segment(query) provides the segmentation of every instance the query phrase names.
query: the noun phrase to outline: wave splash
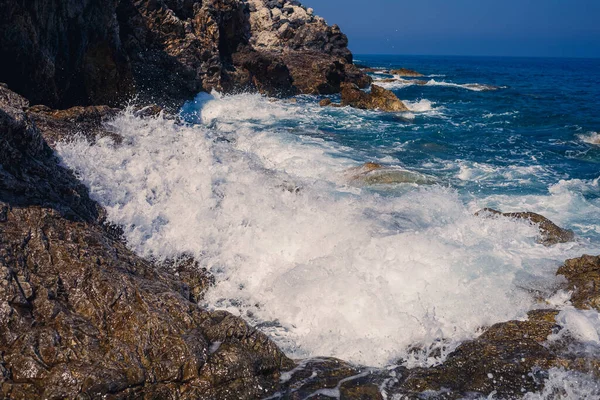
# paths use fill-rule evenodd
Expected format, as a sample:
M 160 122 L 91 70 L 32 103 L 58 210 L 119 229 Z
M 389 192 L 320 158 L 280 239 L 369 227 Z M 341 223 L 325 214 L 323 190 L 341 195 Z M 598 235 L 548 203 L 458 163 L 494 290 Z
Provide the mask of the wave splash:
M 264 330 L 292 357 L 335 356 L 360 364 L 381 366 L 407 359 L 411 365 L 432 365 L 440 362 L 445 354 L 425 351 L 417 357 L 409 348 L 433 349 L 441 342 L 447 349 L 478 334 L 483 326 L 522 316 L 536 304 L 529 291 L 550 291 L 559 262 L 582 251 L 573 243 L 546 249 L 535 243 L 536 231 L 528 224 L 506 219 L 480 219 L 472 215 L 481 204 L 465 204 L 454 189 L 438 186 L 425 187 L 410 185 L 392 197 L 348 182 L 346 170 L 359 165 L 345 148 L 301 132 L 313 115 L 304 104 L 272 103 L 258 95 L 203 95 L 185 107 L 182 115 L 195 124 L 180 124 L 160 118 L 140 119 L 127 112 L 111 123 L 124 140 L 120 146 L 105 138 L 91 146 L 82 139 L 59 144 L 58 151 L 64 163 L 78 173 L 96 200 L 106 207 L 110 221 L 123 226 L 128 244 L 141 255 L 163 258 L 189 253 L 214 274 L 218 283 L 205 295 L 209 306 L 241 315 Z

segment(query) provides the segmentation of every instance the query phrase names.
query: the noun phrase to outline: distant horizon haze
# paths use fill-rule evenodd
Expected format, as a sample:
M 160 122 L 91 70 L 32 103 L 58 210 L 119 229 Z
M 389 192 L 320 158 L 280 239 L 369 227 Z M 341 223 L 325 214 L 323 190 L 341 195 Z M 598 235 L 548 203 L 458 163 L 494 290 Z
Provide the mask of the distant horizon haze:
M 372 0 L 368 3 L 356 0 L 302 0 L 303 5 L 312 8 L 330 24 L 337 24 L 348 37 L 350 50 L 356 54 L 478 56 L 600 58 L 600 0 L 506 0 L 502 2 L 467 0 L 424 0 L 417 2 L 397 0 Z

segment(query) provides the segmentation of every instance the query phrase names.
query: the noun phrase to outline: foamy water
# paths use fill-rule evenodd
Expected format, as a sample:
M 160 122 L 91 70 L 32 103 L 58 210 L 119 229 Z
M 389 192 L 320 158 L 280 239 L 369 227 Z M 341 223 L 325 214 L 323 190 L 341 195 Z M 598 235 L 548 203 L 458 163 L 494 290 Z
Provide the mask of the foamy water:
M 536 244 L 537 229 L 526 223 L 507 219 L 481 219 L 472 214 L 480 208 L 500 201 L 507 211 L 528 204 L 544 205 L 567 228 L 576 215 L 596 207 L 566 187 L 544 196 L 468 197 L 447 185 L 420 186 L 412 184 L 398 185 L 387 192 L 356 185 L 348 180 L 347 169 L 361 165 L 355 149 L 327 140 L 327 134 L 314 125 L 342 115 L 349 121 L 369 126 L 361 110 L 323 110 L 312 100 L 302 99 L 296 104 L 270 101 L 258 95 L 212 96 L 204 94 L 184 108 L 184 116 L 196 124 L 182 125 L 161 118 L 140 120 L 125 112 L 111 124 L 124 139 L 120 146 L 105 138 L 92 147 L 82 140 L 59 144 L 58 151 L 64 163 L 77 172 L 95 199 L 105 206 L 110 220 L 123 226 L 128 244 L 141 255 L 163 258 L 189 253 L 214 274 L 218 282 L 206 295 L 207 306 L 227 310 L 257 324 L 292 357 L 333 356 L 364 365 L 383 366 L 403 359 L 410 365 L 431 365 L 441 362 L 444 356 L 461 341 L 477 336 L 483 327 L 497 322 L 524 317 L 528 310 L 540 307 L 530 293 L 535 290 L 551 294 L 556 280 L 554 273 L 564 259 L 600 250 L 585 239 L 548 248 Z M 434 106 L 427 100 L 408 102 L 413 112 L 429 112 Z M 431 356 L 430 351 L 445 342 L 440 358 Z M 423 346 L 422 354 L 408 353 L 407 348 L 416 345 Z M 391 165 L 402 166 L 399 159 L 381 156 Z M 464 171 L 460 179 L 477 179 L 474 172 Z M 506 170 L 491 173 L 524 174 L 537 172 Z
M 388 81 L 383 78 L 375 79 L 373 83 L 389 89 L 401 89 L 415 85 L 429 86 L 430 87 L 435 86 L 452 87 L 464 89 L 478 92 L 485 91 L 492 91 L 501 89 L 501 87 L 476 83 L 461 84 L 452 82 L 443 81 L 439 81 L 432 79 L 425 81 L 418 79 L 405 79 L 397 75 L 394 75 L 394 81 Z

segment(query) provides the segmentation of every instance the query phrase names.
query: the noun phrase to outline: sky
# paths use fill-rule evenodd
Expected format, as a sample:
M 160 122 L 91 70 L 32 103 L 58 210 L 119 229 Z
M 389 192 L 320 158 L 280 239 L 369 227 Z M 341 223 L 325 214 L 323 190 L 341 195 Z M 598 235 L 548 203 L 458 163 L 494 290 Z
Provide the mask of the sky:
M 395 54 L 557 57 L 600 57 L 600 0 L 370 0 L 301 0 L 302 4 L 315 10 L 316 14 L 325 18 L 329 24 L 338 24 L 349 37 L 351 50 L 356 54 Z

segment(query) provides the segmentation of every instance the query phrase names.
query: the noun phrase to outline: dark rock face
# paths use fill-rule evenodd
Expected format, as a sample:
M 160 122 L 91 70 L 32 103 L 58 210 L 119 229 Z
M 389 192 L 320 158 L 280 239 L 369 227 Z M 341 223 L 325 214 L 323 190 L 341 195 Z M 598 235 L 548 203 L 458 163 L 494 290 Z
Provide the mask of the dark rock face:
M 95 0 L 31 0 L 27 1 L 4 1 L 0 3 L 0 58 L 8 61 L 0 67 L 0 80 L 8 83 L 12 90 L 19 92 L 35 104 L 42 103 L 56 108 L 78 104 L 117 104 L 131 93 L 132 83 L 127 56 L 120 44 L 119 27 L 116 15 L 118 0 L 99 1 Z
M 565 276 L 568 281 L 568 289 L 572 291 L 571 302 L 575 307 L 583 309 L 595 309 L 600 310 L 600 256 L 583 255 L 582 257 L 566 260 L 563 266 L 558 269 L 557 274 Z
M 252 90 L 272 95 L 285 96 L 297 93 L 337 93 L 342 82 L 353 82 L 365 88 L 372 80 L 352 64 L 347 38 L 335 25 L 331 26 L 295 1 L 237 0 L 113 0 L 109 1 L 89 0 L 63 2 L 34 0 L 30 2 L 4 2 L 0 4 L 0 55 L 5 59 L 16 60 L 1 67 L 0 79 L 32 101 L 53 107 L 98 104 L 116 105 L 135 94 L 142 103 L 150 102 L 174 108 L 201 91 L 227 91 Z
M 58 126 L 47 123 L 42 133 L 26 113 L 27 101 L 0 86 L 0 294 L 0 386 L 3 398 L 19 399 L 76 397 L 80 395 L 89 398 L 180 398 L 201 399 L 262 397 L 272 392 L 278 381 L 280 370 L 294 366 L 264 335 L 227 313 L 202 310 L 192 301 L 207 283 L 200 270 L 183 262 L 173 266 L 193 287 L 175 278 L 129 251 L 120 239 L 118 230 L 101 223 L 103 212 L 71 172 L 61 167 L 43 137 L 57 138 L 62 135 L 52 131 L 66 120 L 56 117 Z M 52 110 L 36 110 L 44 115 L 52 120 Z
M 481 216 L 502 216 L 510 218 L 522 219 L 530 221 L 533 224 L 537 225 L 540 231 L 540 236 L 538 239 L 538 243 L 548 246 L 560 243 L 564 243 L 572 241 L 575 235 L 573 231 L 561 228 L 548 219 L 541 215 L 531 212 L 524 212 L 504 213 L 490 208 L 486 208 L 477 212 L 476 215 Z
M 408 111 L 408 108 L 398 98 L 393 92 L 376 85 L 371 85 L 371 92 L 367 93 L 361 90 L 355 84 L 343 84 L 341 95 L 342 99 L 341 104 L 350 106 L 361 109 L 378 109 L 383 111 L 398 112 Z

